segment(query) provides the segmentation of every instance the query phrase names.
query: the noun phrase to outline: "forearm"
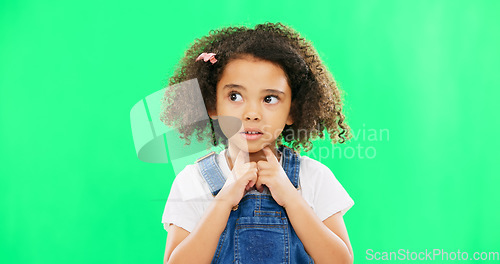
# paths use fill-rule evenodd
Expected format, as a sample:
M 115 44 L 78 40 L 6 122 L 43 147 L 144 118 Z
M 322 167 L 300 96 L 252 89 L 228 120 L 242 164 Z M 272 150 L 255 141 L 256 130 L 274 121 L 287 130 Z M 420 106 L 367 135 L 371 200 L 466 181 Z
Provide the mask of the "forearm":
M 218 244 L 219 238 L 226 226 L 229 215 L 231 211 L 231 207 L 226 203 L 215 199 L 209 206 L 200 220 L 198 224 L 194 229 L 173 251 L 169 259 L 168 263 L 210 263 L 212 260 Z
M 293 199 L 288 201 L 285 207 L 288 217 L 296 233 L 303 244 L 306 250 L 316 263 L 320 264 L 327 263 L 352 263 L 352 257 L 350 252 L 344 241 L 327 227 L 314 212 L 298 192 Z

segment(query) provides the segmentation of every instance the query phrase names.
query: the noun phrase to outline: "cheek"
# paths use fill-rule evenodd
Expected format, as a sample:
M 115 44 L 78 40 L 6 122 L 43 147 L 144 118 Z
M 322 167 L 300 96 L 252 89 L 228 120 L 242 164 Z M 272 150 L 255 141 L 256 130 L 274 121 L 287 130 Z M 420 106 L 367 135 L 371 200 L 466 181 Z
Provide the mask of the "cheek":
M 237 104 L 232 103 L 231 101 L 226 98 L 218 98 L 218 100 L 216 104 L 217 111 L 219 115 L 232 116 L 239 116 L 240 114 L 240 109 Z
M 218 94 L 216 98 L 215 105 L 217 109 L 218 110 L 223 109 L 225 107 L 224 103 L 224 99 L 226 99 L 222 97 L 224 96 Z
M 274 111 L 274 115 L 281 120 L 285 120 L 287 119 L 290 112 L 291 111 L 290 106 L 291 105 L 284 104 L 279 107 L 279 108 Z
M 216 103 L 218 111 L 223 111 L 227 113 L 231 108 L 231 107 L 228 103 L 223 101 L 223 99 L 219 100 L 218 99 L 217 105 Z

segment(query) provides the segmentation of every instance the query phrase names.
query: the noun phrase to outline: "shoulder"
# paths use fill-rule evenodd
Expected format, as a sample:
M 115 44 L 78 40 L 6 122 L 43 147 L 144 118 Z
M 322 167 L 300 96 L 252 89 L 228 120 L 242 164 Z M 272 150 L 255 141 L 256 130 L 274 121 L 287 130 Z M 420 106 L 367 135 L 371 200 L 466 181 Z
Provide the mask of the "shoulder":
M 319 161 L 313 159 L 306 156 L 301 156 L 300 161 L 300 170 L 299 174 L 301 186 L 304 187 L 305 191 L 309 190 L 317 195 L 315 192 L 319 190 L 327 189 L 330 191 L 338 191 L 343 189 L 341 184 L 334 174 L 330 168 Z
M 223 151 L 219 154 L 213 151 L 211 152 L 196 159 L 194 163 L 186 165 L 183 170 L 180 171 L 176 176 L 174 183 L 176 182 L 179 184 L 193 183 L 197 183 L 204 182 L 200 170 L 200 163 L 207 160 L 207 158 L 214 156 L 217 160 L 221 155 L 220 154 L 224 155 Z
M 300 171 L 306 173 L 308 178 L 309 177 L 334 177 L 333 173 L 332 172 L 329 167 L 328 167 L 319 161 L 313 159 L 306 156 L 300 156 Z
M 341 211 L 344 215 L 354 203 L 350 196 L 328 167 L 319 161 L 306 157 L 301 156 L 300 173 L 300 180 L 304 198 L 308 201 L 313 209 L 322 221 L 335 213 Z
M 174 183 L 181 184 L 179 183 L 184 183 L 184 182 L 193 180 L 195 177 L 198 171 L 197 164 L 191 164 L 189 165 L 188 165 L 177 174 L 174 180 Z
M 184 200 L 189 200 L 197 198 L 202 194 L 206 192 L 206 188 L 204 185 L 205 183 L 202 177 L 197 163 L 188 165 L 181 171 L 177 174 L 173 182 L 172 186 L 172 190 L 176 192 L 178 196 Z

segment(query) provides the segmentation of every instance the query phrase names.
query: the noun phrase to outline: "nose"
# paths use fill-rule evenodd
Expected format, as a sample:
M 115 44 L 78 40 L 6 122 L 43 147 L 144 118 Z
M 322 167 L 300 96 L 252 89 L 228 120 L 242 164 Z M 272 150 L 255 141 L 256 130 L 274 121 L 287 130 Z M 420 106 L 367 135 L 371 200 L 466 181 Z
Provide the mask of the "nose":
M 255 120 L 253 121 L 261 120 L 261 116 L 260 111 L 256 105 L 252 104 L 248 104 L 248 105 L 245 110 L 244 119 L 248 121 Z
M 256 121 L 261 119 L 259 114 L 258 114 L 255 112 L 247 112 L 245 115 L 245 120 L 251 121 L 249 120 L 254 120 Z

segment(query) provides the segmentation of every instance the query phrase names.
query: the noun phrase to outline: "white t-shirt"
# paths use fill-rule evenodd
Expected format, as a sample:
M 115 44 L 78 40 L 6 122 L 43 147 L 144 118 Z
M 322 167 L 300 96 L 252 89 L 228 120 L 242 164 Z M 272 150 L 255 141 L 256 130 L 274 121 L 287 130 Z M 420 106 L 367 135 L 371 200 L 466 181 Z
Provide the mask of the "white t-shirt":
M 172 223 L 192 233 L 192 231 L 214 198 L 211 193 L 209 186 L 204 179 L 198 169 L 198 164 L 193 164 L 185 167 L 175 178 L 162 216 L 162 222 L 167 233 L 171 222 Z M 321 221 L 340 211 L 343 216 L 354 204 L 354 202 L 333 174 L 330 169 L 320 162 L 305 156 L 300 156 L 300 160 L 299 183 L 300 187 L 299 192 L 317 215 Z M 219 154 L 217 158 L 224 177 L 227 178 L 231 173 L 225 157 L 226 150 L 222 150 Z M 251 193 L 258 192 L 256 189 L 249 192 Z M 266 187 L 265 191 L 269 193 Z

